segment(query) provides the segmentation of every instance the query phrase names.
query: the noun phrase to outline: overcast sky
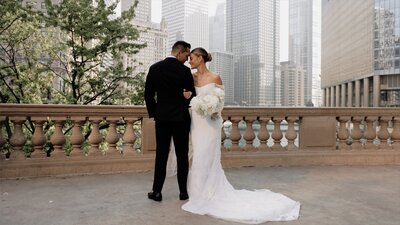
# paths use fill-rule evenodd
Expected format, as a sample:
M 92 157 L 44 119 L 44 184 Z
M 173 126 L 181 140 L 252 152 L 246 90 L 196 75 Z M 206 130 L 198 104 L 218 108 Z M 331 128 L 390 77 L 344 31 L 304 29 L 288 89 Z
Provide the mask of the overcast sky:
M 288 1 L 290 0 L 280 0 L 280 17 L 281 15 L 280 22 L 280 61 L 287 61 L 288 57 Z M 152 21 L 156 22 L 160 22 L 161 18 L 161 1 L 163 0 L 152 0 Z M 220 3 L 225 2 L 225 0 L 208 0 L 209 2 L 209 16 L 213 16 L 215 13 L 216 8 L 219 2 Z

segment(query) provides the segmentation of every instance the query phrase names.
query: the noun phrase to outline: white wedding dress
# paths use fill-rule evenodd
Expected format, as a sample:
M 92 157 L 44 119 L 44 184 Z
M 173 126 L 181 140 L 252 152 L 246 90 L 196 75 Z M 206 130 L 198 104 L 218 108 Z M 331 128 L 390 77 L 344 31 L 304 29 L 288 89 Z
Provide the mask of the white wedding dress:
M 195 214 L 206 215 L 230 221 L 252 224 L 257 224 L 269 221 L 284 221 L 295 220 L 299 217 L 300 203 L 292 200 L 281 194 L 272 192 L 266 189 L 252 191 L 244 190 L 235 190 L 228 181 L 220 162 L 221 156 L 221 137 L 222 119 L 214 120 L 201 116 L 192 110 L 191 139 L 193 151 L 192 165 L 189 174 L 188 183 L 189 201 L 182 206 L 182 209 Z M 196 91 L 197 95 L 203 95 L 211 92 L 215 88 L 219 88 L 213 83 L 200 87 L 196 87 Z

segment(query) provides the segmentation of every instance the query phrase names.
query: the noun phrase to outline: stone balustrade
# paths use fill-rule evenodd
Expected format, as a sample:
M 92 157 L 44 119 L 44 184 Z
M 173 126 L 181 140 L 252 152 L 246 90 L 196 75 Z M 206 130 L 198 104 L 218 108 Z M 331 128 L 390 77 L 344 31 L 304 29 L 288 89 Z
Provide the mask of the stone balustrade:
M 148 170 L 153 169 L 155 145 L 153 121 L 147 118 L 147 112 L 144 106 L 96 106 L 0 104 L 0 147 L 3 153 L 0 159 L 0 178 L 69 174 L 108 173 L 129 171 Z M 302 165 L 367 165 L 400 164 L 400 110 L 395 108 L 276 108 L 254 107 L 226 107 L 222 114 L 225 122 L 221 134 L 222 161 L 225 167 L 240 166 L 279 166 Z

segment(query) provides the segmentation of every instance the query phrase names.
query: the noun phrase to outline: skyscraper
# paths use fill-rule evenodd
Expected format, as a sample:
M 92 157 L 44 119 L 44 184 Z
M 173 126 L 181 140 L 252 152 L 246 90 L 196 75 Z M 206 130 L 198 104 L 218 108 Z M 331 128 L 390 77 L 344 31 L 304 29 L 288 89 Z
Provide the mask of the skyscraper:
M 295 64 L 302 65 L 305 70 L 304 83 L 305 87 L 304 88 L 304 103 L 310 105 L 321 106 L 321 87 L 320 83 L 321 81 L 320 76 L 321 70 L 320 66 L 321 62 L 321 0 L 289 0 L 289 60 Z
M 139 38 L 135 41 L 141 44 L 146 42 L 147 46 L 134 55 L 130 55 L 126 54 L 123 57 L 125 66 L 135 67 L 134 73 L 143 72 L 147 72 L 150 65 L 165 58 L 167 51 L 167 34 L 165 21 L 161 21 L 159 24 L 151 22 L 151 0 L 140 0 L 135 10 L 135 17 L 132 22 L 135 26 L 136 25 L 141 32 Z M 134 0 L 121 0 L 121 12 L 130 8 L 134 2 Z
M 262 0 L 244 1 L 240 0 L 227 0 L 226 11 L 227 30 L 226 51 L 234 53 L 235 93 L 235 101 L 240 105 L 265 106 L 280 106 L 280 88 L 279 31 L 279 0 L 273 0 L 266 1 Z
M 304 84 L 305 80 L 304 78 L 305 74 L 305 70 L 304 70 L 302 65 L 298 65 L 288 61 L 286 62 L 281 62 L 281 73 L 282 75 L 281 80 L 282 98 L 281 103 L 282 101 L 282 106 L 289 107 L 297 107 L 305 105 L 304 100 Z
M 215 16 L 210 17 L 209 21 L 209 30 L 210 28 L 209 37 L 209 50 L 212 51 L 224 51 L 226 48 L 225 39 L 226 41 L 226 19 L 225 21 L 226 14 L 225 9 L 226 11 L 226 3 L 219 3 L 217 7 Z
M 192 46 L 192 48 L 198 47 L 202 47 L 208 50 L 209 44 L 209 35 L 208 12 L 208 0 L 162 0 L 162 18 L 166 21 L 168 29 L 168 47 L 170 48 L 175 42 L 179 40 L 183 40 L 189 42 Z
M 221 51 L 211 51 L 212 56 L 212 60 L 209 64 L 209 66 L 210 70 L 220 75 L 221 78 L 225 88 L 225 105 L 236 105 L 235 101 L 234 100 L 234 67 L 233 63 L 234 61 L 234 57 L 232 53 Z
M 348 107 L 389 107 L 400 106 L 400 2 L 396 0 L 370 0 L 336 1 L 322 0 L 322 57 L 321 72 L 325 106 Z

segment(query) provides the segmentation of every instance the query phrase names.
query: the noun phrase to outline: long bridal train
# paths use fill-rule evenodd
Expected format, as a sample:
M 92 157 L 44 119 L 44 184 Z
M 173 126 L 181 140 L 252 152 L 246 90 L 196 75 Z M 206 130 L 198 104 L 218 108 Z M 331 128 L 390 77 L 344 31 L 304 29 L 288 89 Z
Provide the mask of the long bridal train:
M 292 200 L 284 195 L 265 189 L 252 191 L 246 190 L 235 190 L 226 177 L 220 161 L 221 157 L 220 145 L 221 131 L 223 121 L 221 117 L 215 120 L 199 115 L 194 109 L 192 112 L 191 135 L 191 143 L 193 150 L 192 166 L 189 175 L 188 185 L 189 201 L 182 206 L 182 209 L 192 213 L 203 215 L 208 215 L 225 220 L 251 224 L 257 224 L 269 221 L 284 221 L 295 220 L 299 217 L 300 203 Z M 213 92 L 214 88 L 221 88 L 212 83 L 201 87 L 196 87 L 196 91 L 197 95 L 205 95 Z

